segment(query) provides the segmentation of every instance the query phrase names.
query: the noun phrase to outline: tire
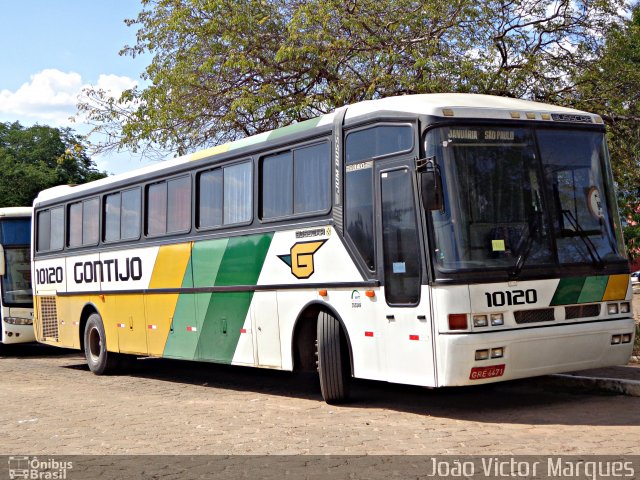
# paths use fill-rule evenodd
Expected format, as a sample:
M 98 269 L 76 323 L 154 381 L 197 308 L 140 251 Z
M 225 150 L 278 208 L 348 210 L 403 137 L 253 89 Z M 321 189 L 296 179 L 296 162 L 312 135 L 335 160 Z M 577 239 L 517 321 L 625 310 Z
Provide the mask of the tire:
M 97 375 L 105 375 L 115 372 L 119 365 L 119 358 L 118 354 L 107 351 L 106 338 L 103 323 L 99 314 L 95 313 L 89 316 L 84 333 L 84 348 L 86 360 L 90 370 Z
M 324 400 L 329 404 L 338 404 L 348 401 L 351 379 L 351 373 L 348 348 L 346 339 L 338 320 L 330 314 L 325 312 L 320 312 L 317 324 L 317 336 L 318 368 L 321 391 Z

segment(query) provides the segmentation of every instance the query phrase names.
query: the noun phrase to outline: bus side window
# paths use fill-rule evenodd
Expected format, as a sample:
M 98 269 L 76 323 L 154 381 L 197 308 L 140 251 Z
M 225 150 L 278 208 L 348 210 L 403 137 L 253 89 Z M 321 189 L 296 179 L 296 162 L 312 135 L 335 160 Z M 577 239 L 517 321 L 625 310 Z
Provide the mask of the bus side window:
M 147 190 L 147 216 L 146 221 L 148 236 L 156 236 L 180 232 L 185 232 L 190 229 L 191 211 L 191 179 L 189 175 L 176 178 L 150 185 Z
M 253 205 L 252 198 L 253 187 L 252 180 L 252 162 L 244 162 L 201 172 L 197 177 L 197 228 L 214 228 L 229 225 L 251 222 L 253 214 L 252 209 Z
M 329 211 L 330 204 L 330 152 L 328 142 L 306 146 L 264 157 L 261 162 L 261 218 L 267 219 Z
M 345 196 L 346 212 L 345 216 L 347 233 L 358 250 L 368 269 L 372 271 L 376 270 L 375 259 L 374 214 L 373 205 L 373 158 L 397 153 L 410 151 L 413 147 L 413 128 L 409 125 L 377 125 L 372 127 L 348 133 L 346 139 L 346 155 Z

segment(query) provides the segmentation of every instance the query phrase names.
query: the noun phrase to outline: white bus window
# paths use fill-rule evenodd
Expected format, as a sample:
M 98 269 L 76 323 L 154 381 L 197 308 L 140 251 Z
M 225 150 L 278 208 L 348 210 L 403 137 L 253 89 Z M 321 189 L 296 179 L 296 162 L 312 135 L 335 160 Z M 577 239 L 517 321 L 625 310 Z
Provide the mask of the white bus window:
M 62 250 L 64 243 L 64 211 L 63 207 L 58 207 L 51 210 L 51 221 L 50 250 Z
M 199 219 L 198 228 L 218 227 L 222 225 L 223 217 L 223 173 L 221 168 L 205 172 L 198 176 L 199 205 Z
M 412 149 L 413 145 L 413 128 L 409 125 L 380 125 L 374 127 L 356 131 L 348 134 L 347 141 L 346 160 L 348 164 L 359 161 L 390 154 L 408 151 Z
M 262 218 L 276 218 L 293 214 L 293 156 L 291 152 L 287 152 L 263 158 L 262 169 Z
M 252 215 L 252 162 L 243 163 L 224 168 L 224 225 L 242 223 L 251 221 Z
M 136 188 L 127 191 L 123 191 L 121 197 L 121 210 L 120 214 L 121 228 L 121 239 L 136 239 L 140 237 L 141 201 L 141 197 L 140 188 Z
M 38 212 L 37 221 L 37 244 L 36 246 L 38 251 L 48 251 L 50 248 L 51 220 L 51 213 L 49 210 Z
M 147 234 L 150 236 L 154 236 L 161 235 L 166 233 L 167 207 L 167 185 L 165 181 L 148 187 L 147 198 Z
M 328 144 L 324 143 L 298 149 L 294 151 L 294 199 L 293 210 L 295 214 L 324 211 L 329 208 L 330 198 L 330 158 Z
M 262 218 L 268 219 L 328 210 L 330 203 L 329 189 L 330 181 L 330 152 L 327 143 L 322 143 L 266 157 L 262 160 L 261 182 L 262 202 Z
M 169 180 L 167 184 L 168 193 L 167 194 L 167 233 L 183 232 L 189 230 L 191 217 L 191 180 L 189 176 L 186 176 L 175 179 Z
M 97 197 L 83 202 L 82 221 L 82 245 L 94 245 L 98 243 L 99 235 L 99 201 Z
M 78 247 L 82 245 L 82 203 L 78 202 L 69 206 L 69 218 L 68 247 Z
M 121 196 L 120 192 L 106 196 L 105 201 L 105 230 L 104 237 L 105 241 L 115 241 L 120 240 Z
M 105 223 L 104 240 L 108 242 L 130 239 L 137 239 L 140 235 L 140 213 L 141 209 L 140 194 L 140 188 L 136 188 L 109 195 L 105 197 L 104 209 Z

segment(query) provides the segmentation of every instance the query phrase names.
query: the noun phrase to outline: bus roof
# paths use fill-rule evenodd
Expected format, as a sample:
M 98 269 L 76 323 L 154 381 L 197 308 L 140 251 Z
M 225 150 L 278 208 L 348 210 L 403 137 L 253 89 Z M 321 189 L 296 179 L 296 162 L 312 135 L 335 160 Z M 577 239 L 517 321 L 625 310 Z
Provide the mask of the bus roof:
M 599 116 L 573 109 L 525 100 L 487 95 L 456 93 L 444 93 L 442 94 L 424 94 L 390 97 L 374 100 L 370 100 L 348 105 L 328 114 L 281 128 L 199 151 L 176 158 L 78 186 L 63 185 L 41 191 L 35 200 L 34 205 L 51 199 L 73 194 L 97 187 L 169 169 L 193 161 L 243 148 L 301 132 L 332 123 L 337 111 L 346 109 L 345 122 L 351 123 L 362 117 L 378 112 L 399 113 L 444 117 L 507 120 L 519 119 L 542 120 L 541 114 L 548 114 L 551 122 L 550 114 L 558 114 L 590 116 L 593 123 L 603 123 Z
M 0 217 L 31 217 L 32 213 L 32 207 L 4 207 L 0 209 Z

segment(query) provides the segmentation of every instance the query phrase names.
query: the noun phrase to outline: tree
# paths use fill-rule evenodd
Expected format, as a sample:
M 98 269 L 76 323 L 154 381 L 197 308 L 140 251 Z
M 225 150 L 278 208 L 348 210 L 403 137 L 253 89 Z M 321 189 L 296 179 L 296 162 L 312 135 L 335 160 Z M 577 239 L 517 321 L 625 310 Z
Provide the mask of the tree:
M 613 171 L 617 186 L 620 210 L 623 218 L 627 220 L 624 230 L 628 250 L 632 258 L 640 257 L 640 3 L 633 8 L 629 19 L 613 25 L 607 35 L 602 48 L 598 53 L 597 60 L 576 78 L 577 87 L 569 99 L 576 107 L 600 113 L 608 126 L 608 139 L 611 152 Z
M 590 53 L 598 47 L 622 0 L 453 0 L 447 3 L 437 0 L 234 0 L 143 0 L 143 11 L 127 24 L 138 27 L 137 43 L 120 52 L 125 55 L 152 54 L 152 61 L 142 76 L 150 85 L 142 89 L 130 89 L 115 99 L 99 89 L 89 89 L 78 110 L 108 139 L 99 145 L 98 151 L 120 148 L 144 149 L 154 145 L 181 153 L 247 136 L 313 117 L 348 103 L 391 95 L 445 91 L 488 93 L 550 101 L 574 87 L 570 80 L 588 63 Z
M 0 192 L 0 206 L 30 206 L 40 190 L 58 185 L 83 183 L 105 177 L 106 173 L 97 171 L 93 162 L 87 155 L 87 148 L 79 136 L 75 134 L 68 128 L 61 129 L 38 125 L 26 128 L 16 123 L 0 123 Z

